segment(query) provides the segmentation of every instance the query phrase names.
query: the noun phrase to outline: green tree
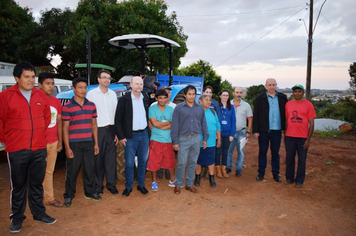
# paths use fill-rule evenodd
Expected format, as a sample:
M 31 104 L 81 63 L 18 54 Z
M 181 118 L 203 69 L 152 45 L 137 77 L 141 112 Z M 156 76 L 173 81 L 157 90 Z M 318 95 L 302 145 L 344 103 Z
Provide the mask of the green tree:
M 108 41 L 115 36 L 129 34 L 153 34 L 171 39 L 180 44 L 181 48 L 174 48 L 174 68 L 178 68 L 180 61 L 179 59 L 185 55 L 187 51 L 186 42 L 187 36 L 183 34 L 183 30 L 178 21 L 175 12 L 168 17 L 166 13 L 168 7 L 163 1 L 145 0 L 131 0 L 119 2 L 115 0 L 81 0 L 72 16 L 69 12 L 65 11 L 66 14 L 71 17 L 71 21 L 66 21 L 63 25 L 63 33 L 54 29 L 57 33 L 59 37 L 63 37 L 62 57 L 62 62 L 59 67 L 60 71 L 69 68 L 69 74 L 74 74 L 74 65 L 79 62 L 86 62 L 86 35 L 84 28 L 86 27 L 90 33 L 91 39 L 92 63 L 100 63 L 109 65 L 116 68 L 116 77 L 121 77 L 126 70 L 131 69 L 141 70 L 141 53 L 137 50 L 129 50 L 112 46 Z M 168 69 L 169 65 L 169 56 L 166 48 L 152 48 L 145 50 L 148 56 L 147 61 L 147 69 L 146 74 L 154 74 L 158 70 Z M 63 21 L 63 14 L 53 14 L 60 25 Z M 47 12 L 43 12 L 42 18 L 46 17 Z M 57 22 L 51 22 L 55 25 Z
M 221 91 L 221 76 L 219 76 L 210 64 L 210 63 L 200 59 L 199 61 L 190 65 L 189 66 L 178 69 L 175 74 L 179 75 L 188 76 L 194 76 L 198 77 L 204 75 L 204 86 L 208 85 L 212 86 L 214 91 L 214 95 L 213 98 L 215 99 L 217 98 L 217 94 Z
M 356 96 L 356 62 L 352 62 L 354 63 L 350 64 L 350 67 L 348 71 L 349 71 L 350 79 L 349 83 L 350 87 L 350 89 Z
M 229 81 L 225 80 L 221 83 L 221 90 L 225 89 L 229 91 L 230 95 L 230 98 L 233 99 L 233 94 L 232 96 L 233 89 L 232 85 Z
M 48 64 L 47 53 L 45 50 L 41 50 L 41 30 L 37 23 L 34 20 L 30 11 L 27 7 L 21 8 L 14 0 L 0 0 L 0 33 L 1 31 L 0 40 L 0 61 L 16 63 L 22 60 L 27 60 L 31 62 L 36 66 Z
M 260 94 L 266 91 L 266 89 L 264 85 L 260 84 L 261 85 L 254 85 L 247 88 L 245 99 L 248 103 L 252 104 L 255 98 Z
M 55 67 L 57 72 L 61 78 L 70 78 L 74 76 L 74 65 L 78 62 L 77 55 L 69 53 L 70 49 L 68 49 L 65 43 L 66 37 L 71 34 L 72 30 L 74 30 L 72 25 L 68 23 L 73 21 L 74 16 L 74 12 L 67 8 L 64 10 L 57 8 L 53 8 L 47 11 L 43 11 L 41 16 L 40 23 L 42 31 L 42 39 L 41 41 L 42 49 L 47 51 L 50 56 L 59 55 L 64 62 L 57 67 L 53 66 Z

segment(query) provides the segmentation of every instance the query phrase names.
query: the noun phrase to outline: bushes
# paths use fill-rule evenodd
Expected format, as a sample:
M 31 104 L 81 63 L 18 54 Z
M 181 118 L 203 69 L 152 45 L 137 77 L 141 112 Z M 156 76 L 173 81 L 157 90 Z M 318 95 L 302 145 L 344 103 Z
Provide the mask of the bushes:
M 314 101 L 312 102 L 315 108 L 317 118 L 328 118 L 342 120 L 349 122 L 355 127 L 356 123 L 356 101 L 349 99 L 351 98 L 345 98 L 347 99 L 342 99 L 337 102 L 338 103 L 332 104 L 331 105 L 331 101 Z

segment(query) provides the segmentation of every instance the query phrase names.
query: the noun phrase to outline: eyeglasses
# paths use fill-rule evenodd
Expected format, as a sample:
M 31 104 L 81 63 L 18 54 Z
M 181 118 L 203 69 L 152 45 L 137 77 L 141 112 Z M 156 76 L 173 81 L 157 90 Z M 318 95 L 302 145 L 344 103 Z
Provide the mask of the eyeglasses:
M 100 79 L 104 79 L 112 81 L 111 80 L 114 78 L 110 77 L 109 77 L 104 76 L 100 77 Z

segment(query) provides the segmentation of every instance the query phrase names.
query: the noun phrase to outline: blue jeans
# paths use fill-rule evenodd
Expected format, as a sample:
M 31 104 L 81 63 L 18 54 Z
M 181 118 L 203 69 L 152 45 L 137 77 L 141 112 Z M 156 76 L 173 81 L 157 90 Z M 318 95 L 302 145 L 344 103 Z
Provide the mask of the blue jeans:
M 126 138 L 127 142 L 124 148 L 125 154 L 125 176 L 126 180 L 125 187 L 128 189 L 132 189 L 133 185 L 134 175 L 134 171 L 135 157 L 137 153 L 138 164 L 137 169 L 137 185 L 141 187 L 145 187 L 144 180 L 145 182 L 146 166 L 148 157 L 149 141 L 148 131 L 147 128 L 141 132 L 133 132 L 133 137 L 130 139 Z
M 237 131 L 235 132 L 234 139 L 230 144 L 229 146 L 227 160 L 227 168 L 231 169 L 232 171 L 233 167 L 233 154 L 235 147 L 235 143 L 236 145 L 238 154 L 235 165 L 236 170 L 242 170 L 242 166 L 244 162 L 244 152 L 245 146 L 241 151 L 240 146 L 240 140 L 246 137 L 246 129 L 241 129 L 243 130 Z
M 195 177 L 195 172 L 196 166 L 200 151 L 201 136 L 199 134 L 192 138 L 187 137 L 179 135 L 179 140 L 178 161 L 176 171 L 176 177 L 175 186 L 181 186 L 183 183 L 185 174 L 185 170 L 187 171 L 186 176 L 186 186 L 189 187 L 193 185 L 193 181 Z M 188 166 L 186 165 L 188 161 Z
M 280 159 L 279 152 L 281 141 L 281 130 L 271 130 L 268 132 L 261 132 L 260 131 L 258 140 L 259 144 L 259 166 L 258 171 L 259 173 L 264 175 L 267 164 L 267 153 L 269 146 L 270 143 L 271 145 L 272 162 L 271 160 L 272 167 L 272 171 L 273 175 L 277 175 L 279 174 L 280 164 Z
M 226 166 L 227 164 L 227 156 L 230 143 L 229 138 L 231 136 L 227 135 L 221 135 L 221 147 L 216 149 L 215 164 L 216 166 L 220 166 L 220 164 Z
M 308 149 L 304 149 L 303 146 L 306 140 L 306 138 L 298 138 L 285 136 L 286 159 L 286 179 L 296 183 L 303 184 L 305 177 L 306 162 L 307 154 Z M 296 176 L 295 178 L 295 160 L 296 152 L 298 155 L 298 164 Z

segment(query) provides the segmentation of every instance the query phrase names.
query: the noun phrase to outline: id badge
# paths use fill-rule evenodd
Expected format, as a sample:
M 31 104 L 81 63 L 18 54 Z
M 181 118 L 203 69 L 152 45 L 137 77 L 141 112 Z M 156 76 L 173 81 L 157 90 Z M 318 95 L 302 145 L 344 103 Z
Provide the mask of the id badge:
M 228 124 L 227 123 L 227 121 L 223 120 L 222 123 L 224 125 Z

